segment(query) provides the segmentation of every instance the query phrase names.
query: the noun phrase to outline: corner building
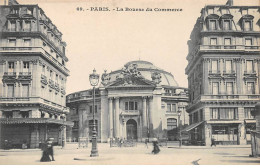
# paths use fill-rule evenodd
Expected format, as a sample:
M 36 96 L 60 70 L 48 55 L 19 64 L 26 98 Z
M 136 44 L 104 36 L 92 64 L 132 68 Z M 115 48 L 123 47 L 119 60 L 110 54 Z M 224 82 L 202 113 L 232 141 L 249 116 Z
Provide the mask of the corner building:
M 172 140 L 177 138 L 177 130 L 179 121 L 177 111 L 181 109 L 180 124 L 183 125 L 188 125 L 188 117 L 185 109 L 188 99 L 186 88 L 179 87 L 172 74 L 154 66 L 152 63 L 139 60 L 126 63 L 123 68 L 109 73 L 103 73 L 101 79 L 102 80 L 100 85 L 95 92 L 96 104 L 95 108 L 96 114 L 95 122 L 97 123 L 98 141 L 103 142 L 107 142 L 109 138 L 118 138 L 133 139 L 137 141 L 141 141 L 145 138 L 151 138 L 155 137 L 160 139 L 165 138 Z M 69 120 L 74 122 L 74 126 L 67 133 L 68 141 L 76 141 L 80 138 L 87 138 L 91 140 L 93 120 L 93 89 L 77 92 L 67 95 L 67 105 L 71 110 L 70 114 L 68 117 Z
M 66 121 L 66 116 L 69 111 L 65 104 L 66 82 L 69 71 L 66 67 L 66 63 L 68 59 L 65 54 L 66 43 L 62 39 L 62 34 L 38 5 L 22 5 L 17 3 L 15 4 L 0 6 L 0 74 L 0 127 L 1 137 L 0 135 L 1 146 L 3 149 L 6 140 L 8 143 L 8 148 L 36 148 L 48 138 L 54 138 L 54 143 L 60 145 L 63 139 L 66 139 L 66 132 L 65 125 L 70 125 L 74 124 Z
M 231 5 L 209 5 L 201 10 L 201 16 L 198 18 L 190 36 L 190 40 L 188 41 L 189 53 L 187 57 L 188 63 L 186 70 L 188 77 L 188 86 L 190 94 L 187 110 L 191 126 L 189 130 L 193 142 L 200 141 L 207 146 L 211 144 L 211 139 L 214 138 L 218 144 L 245 144 L 250 143 L 250 130 L 255 129 L 255 119 L 250 113 L 253 109 L 256 103 L 260 101 L 259 90 L 260 55 L 259 45 L 260 41 L 259 16 L 260 6 L 235 6 Z

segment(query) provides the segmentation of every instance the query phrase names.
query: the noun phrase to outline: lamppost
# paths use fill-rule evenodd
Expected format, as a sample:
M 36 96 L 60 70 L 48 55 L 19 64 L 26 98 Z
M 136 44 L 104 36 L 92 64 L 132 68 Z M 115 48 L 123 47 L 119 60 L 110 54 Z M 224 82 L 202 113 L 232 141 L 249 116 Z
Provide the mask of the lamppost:
M 99 82 L 99 74 L 97 74 L 95 69 L 94 69 L 92 74 L 89 75 L 89 80 L 92 87 L 93 85 L 93 109 L 92 107 L 93 115 L 93 121 L 92 138 L 92 148 L 91 152 L 90 157 L 95 157 L 99 156 L 97 146 L 97 134 L 95 120 L 95 86 L 97 86 Z
M 182 109 L 178 108 L 178 119 L 179 133 L 179 141 L 180 139 L 179 147 L 183 146 L 182 145 L 182 141 L 181 132 L 181 121 L 180 123 L 181 110 Z

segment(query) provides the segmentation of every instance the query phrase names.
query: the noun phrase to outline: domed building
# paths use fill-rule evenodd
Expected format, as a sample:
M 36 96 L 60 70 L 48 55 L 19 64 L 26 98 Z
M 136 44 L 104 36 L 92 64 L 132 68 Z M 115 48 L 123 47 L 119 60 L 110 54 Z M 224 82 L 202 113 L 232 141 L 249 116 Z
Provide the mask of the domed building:
M 179 124 L 183 126 L 188 124 L 188 117 L 185 108 L 188 102 L 187 89 L 179 86 L 172 74 L 161 69 L 149 62 L 140 60 L 126 63 L 121 69 L 108 73 L 105 71 L 101 76 L 101 82 L 99 86 L 95 91 L 95 107 L 93 107 L 93 89 L 86 90 L 77 92 L 67 95 L 67 106 L 70 107 L 70 114 L 67 119 L 74 122 L 74 127 L 67 130 L 67 141 L 77 141 L 81 138 L 84 139 L 86 138 L 91 139 L 92 134 L 93 116 L 93 108 L 95 108 L 95 122 L 97 126 L 97 134 L 99 142 L 106 142 L 111 138 L 133 139 L 137 141 L 142 141 L 147 138 L 173 139 L 178 139 L 178 128 Z

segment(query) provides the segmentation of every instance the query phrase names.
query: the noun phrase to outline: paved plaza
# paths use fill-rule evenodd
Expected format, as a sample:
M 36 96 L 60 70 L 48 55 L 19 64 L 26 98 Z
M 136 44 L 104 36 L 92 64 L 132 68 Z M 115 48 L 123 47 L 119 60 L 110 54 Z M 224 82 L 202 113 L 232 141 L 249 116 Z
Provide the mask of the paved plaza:
M 65 164 L 74 165 L 148 165 L 217 165 L 255 165 L 260 164 L 260 158 L 253 158 L 249 157 L 251 150 L 250 145 L 241 146 L 219 146 L 215 147 L 193 146 L 183 146 L 180 148 L 177 146 L 165 147 L 161 147 L 161 152 L 157 155 L 151 154 L 152 147 L 151 143 L 147 149 L 143 143 L 139 143 L 134 147 L 114 147 L 110 148 L 108 144 L 98 144 L 99 153 L 99 157 L 95 157 L 93 158 L 89 157 L 91 149 L 91 143 L 88 148 L 78 149 L 76 144 L 69 144 L 63 149 L 60 147 L 55 147 L 55 161 L 49 162 L 40 162 L 42 151 L 39 149 L 28 149 L 24 150 L 20 149 L 4 150 L 0 150 L 0 164 L 15 165 L 25 164 L 30 165 L 46 165 L 50 164 L 57 165 L 67 165 Z

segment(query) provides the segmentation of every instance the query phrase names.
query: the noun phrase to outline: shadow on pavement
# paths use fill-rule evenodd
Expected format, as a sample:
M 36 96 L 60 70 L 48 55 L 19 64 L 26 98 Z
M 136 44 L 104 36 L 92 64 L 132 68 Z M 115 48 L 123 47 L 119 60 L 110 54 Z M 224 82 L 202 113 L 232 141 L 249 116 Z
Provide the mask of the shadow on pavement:
M 260 160 L 219 160 L 223 162 L 237 163 L 260 163 Z
M 222 156 L 224 157 L 228 157 L 228 158 L 232 157 L 237 158 L 251 158 L 248 156 Z

